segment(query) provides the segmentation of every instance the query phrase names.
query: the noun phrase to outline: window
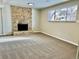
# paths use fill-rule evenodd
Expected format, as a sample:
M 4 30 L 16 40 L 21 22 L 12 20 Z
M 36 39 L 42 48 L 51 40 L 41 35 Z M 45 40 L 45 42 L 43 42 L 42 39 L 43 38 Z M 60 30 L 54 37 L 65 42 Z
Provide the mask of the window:
M 77 11 L 78 6 L 76 5 L 71 7 L 59 9 L 50 11 L 48 13 L 48 21 L 76 21 L 76 17 Z

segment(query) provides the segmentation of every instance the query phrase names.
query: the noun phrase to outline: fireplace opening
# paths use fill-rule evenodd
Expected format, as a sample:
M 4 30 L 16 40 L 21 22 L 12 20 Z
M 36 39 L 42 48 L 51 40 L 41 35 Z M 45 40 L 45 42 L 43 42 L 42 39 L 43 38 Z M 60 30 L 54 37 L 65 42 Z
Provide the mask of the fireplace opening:
M 27 31 L 28 29 L 28 24 L 18 24 L 18 31 Z

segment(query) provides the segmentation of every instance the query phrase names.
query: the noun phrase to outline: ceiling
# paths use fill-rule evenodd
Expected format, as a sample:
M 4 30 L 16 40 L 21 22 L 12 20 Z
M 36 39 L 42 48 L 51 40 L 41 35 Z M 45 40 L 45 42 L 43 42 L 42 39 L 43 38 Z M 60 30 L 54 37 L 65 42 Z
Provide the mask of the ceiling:
M 44 8 L 54 5 L 64 2 L 68 1 L 70 0 L 3 0 L 4 3 L 7 3 L 12 5 L 23 6 L 35 8 Z M 26 3 L 32 3 L 34 5 L 30 6 Z

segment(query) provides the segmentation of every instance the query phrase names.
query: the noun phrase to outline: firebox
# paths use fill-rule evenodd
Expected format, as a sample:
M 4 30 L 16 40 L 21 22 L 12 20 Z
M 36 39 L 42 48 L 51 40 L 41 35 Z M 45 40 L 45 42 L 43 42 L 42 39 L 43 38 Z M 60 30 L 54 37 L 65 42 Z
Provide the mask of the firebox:
M 27 31 L 28 29 L 28 24 L 18 24 L 18 31 Z

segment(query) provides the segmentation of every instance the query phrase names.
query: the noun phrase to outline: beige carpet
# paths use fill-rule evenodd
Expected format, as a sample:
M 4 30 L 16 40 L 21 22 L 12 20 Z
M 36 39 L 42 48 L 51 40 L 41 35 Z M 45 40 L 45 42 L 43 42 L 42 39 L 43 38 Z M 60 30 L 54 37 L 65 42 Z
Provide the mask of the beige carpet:
M 19 40 L 19 39 L 11 41 L 2 42 L 2 44 L 0 41 L 0 59 L 76 59 L 76 51 L 77 47 L 72 45 L 59 40 L 42 34 L 34 34 L 32 35 L 31 35 L 27 37 L 26 38 L 26 39 Z M 8 39 L 10 39 L 9 37 Z

